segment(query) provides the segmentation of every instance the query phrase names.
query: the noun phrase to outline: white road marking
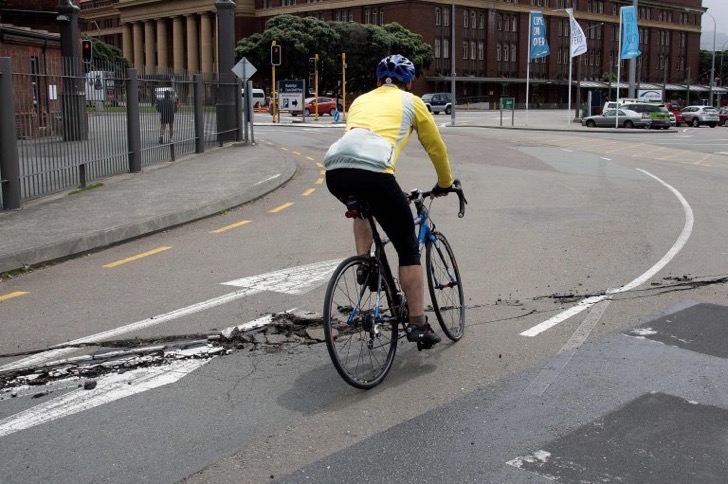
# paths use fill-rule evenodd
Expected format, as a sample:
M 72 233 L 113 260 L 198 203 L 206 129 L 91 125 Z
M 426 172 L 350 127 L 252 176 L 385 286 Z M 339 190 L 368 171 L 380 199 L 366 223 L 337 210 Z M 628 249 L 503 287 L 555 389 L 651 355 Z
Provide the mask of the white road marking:
M 97 380 L 97 386 L 91 390 L 78 389 L 39 405 L 35 406 L 10 417 L 0 420 L 0 438 L 4 436 L 108 403 L 123 398 L 175 382 L 211 360 L 205 359 L 192 359 L 173 362 L 169 365 L 145 368 L 141 368 L 123 373 L 113 373 L 102 377 Z
M 341 261 L 337 259 L 285 269 L 261 275 L 233 280 L 222 284 L 240 287 L 240 290 L 166 313 L 123 326 L 74 340 L 58 346 L 73 345 L 98 342 L 149 327 L 225 304 L 247 296 L 265 291 L 280 292 L 293 295 L 300 295 L 305 293 L 321 284 Z M 33 366 L 56 359 L 69 353 L 76 351 L 76 348 L 56 348 L 1 366 L 0 371 L 11 370 Z
M 227 285 L 246 288 L 254 287 L 260 289 L 297 295 L 305 293 L 321 284 L 322 281 L 326 279 L 342 260 L 336 259 L 297 267 L 293 269 L 286 269 L 279 271 L 256 276 L 248 277 L 221 283 Z
M 522 336 L 533 337 L 547 330 L 565 320 L 589 308 L 595 304 L 608 298 L 612 295 L 628 291 L 643 284 L 668 264 L 679 252 L 684 246 L 691 235 L 694 221 L 693 212 L 689 204 L 679 191 L 659 178 L 644 170 L 637 170 L 653 178 L 670 190 L 680 202 L 685 214 L 685 223 L 682 231 L 677 240 L 668 252 L 654 265 L 644 273 L 629 283 L 618 288 L 607 290 L 605 295 L 592 297 L 582 300 L 578 304 L 551 318 L 521 333 Z

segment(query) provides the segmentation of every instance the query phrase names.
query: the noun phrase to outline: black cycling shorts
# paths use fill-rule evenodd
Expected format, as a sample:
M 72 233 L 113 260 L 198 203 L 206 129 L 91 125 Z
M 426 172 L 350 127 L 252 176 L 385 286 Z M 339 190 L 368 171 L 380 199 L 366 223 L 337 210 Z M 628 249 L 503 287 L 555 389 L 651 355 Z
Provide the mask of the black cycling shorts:
M 393 175 L 358 169 L 343 168 L 326 171 L 326 181 L 329 191 L 345 204 L 348 197 L 353 196 L 368 203 L 375 218 L 391 241 L 397 252 L 400 266 L 420 265 L 420 258 L 419 245 L 415 230 L 413 215 L 406 197 Z

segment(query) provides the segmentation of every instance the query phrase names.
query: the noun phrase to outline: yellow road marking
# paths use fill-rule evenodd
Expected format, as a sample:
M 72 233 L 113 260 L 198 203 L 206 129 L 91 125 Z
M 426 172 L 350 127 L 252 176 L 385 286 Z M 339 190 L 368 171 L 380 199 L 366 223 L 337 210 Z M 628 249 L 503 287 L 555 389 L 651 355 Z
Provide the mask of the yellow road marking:
M 324 168 L 324 165 L 322 163 L 318 162 L 315 164 L 320 168 Z
M 320 174 L 324 175 L 326 172 L 326 170 L 320 170 Z
M 287 202 L 269 211 L 269 213 L 276 213 L 281 211 L 293 205 L 293 203 L 291 202 Z
M 314 161 L 314 158 L 310 157 L 311 156 L 306 156 L 306 159 L 310 161 Z
M 301 155 L 301 153 L 296 151 L 292 151 L 293 154 L 297 155 Z
M 289 151 L 287 148 L 283 147 L 280 148 L 285 151 Z
M 321 185 L 323 183 L 324 179 L 322 178 L 318 178 L 315 183 L 318 185 Z
M 311 194 L 315 191 L 315 188 L 310 188 L 306 190 L 302 193 L 302 196 L 307 196 Z
M 26 291 L 16 291 L 11 293 L 0 295 L 0 301 L 4 301 L 10 299 L 24 295 L 29 293 Z
M 211 233 L 222 233 L 233 229 L 247 224 L 253 222 L 249 220 L 243 220 L 238 222 L 237 222 L 220 228 L 215 230 L 211 231 Z
M 113 268 L 120 265 L 143 258 L 152 255 L 168 250 L 172 248 L 171 246 L 164 246 L 140 254 L 123 259 L 101 266 L 104 268 Z

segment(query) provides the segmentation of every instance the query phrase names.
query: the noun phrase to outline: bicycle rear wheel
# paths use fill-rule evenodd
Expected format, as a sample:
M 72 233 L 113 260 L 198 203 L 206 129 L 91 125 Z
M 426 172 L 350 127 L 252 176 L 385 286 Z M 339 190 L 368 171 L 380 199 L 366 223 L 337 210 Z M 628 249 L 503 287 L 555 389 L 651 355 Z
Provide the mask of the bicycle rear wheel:
M 378 284 L 357 281 L 357 269 L 364 268 L 371 270 L 378 264 L 377 260 L 364 256 L 355 256 L 344 260 L 333 273 L 326 291 L 323 315 L 323 323 L 327 348 L 336 370 L 347 383 L 361 389 L 369 389 L 381 383 L 390 369 L 396 352 L 398 328 L 398 322 L 393 304 L 392 292 L 380 269 L 376 271 Z M 370 290 L 369 285 L 379 289 Z
M 426 242 L 426 265 L 428 286 L 433 308 L 439 323 L 448 338 L 454 341 L 458 340 L 463 336 L 465 323 L 465 309 L 462 282 L 455 257 L 450 244 L 442 233 L 434 232 L 435 240 Z

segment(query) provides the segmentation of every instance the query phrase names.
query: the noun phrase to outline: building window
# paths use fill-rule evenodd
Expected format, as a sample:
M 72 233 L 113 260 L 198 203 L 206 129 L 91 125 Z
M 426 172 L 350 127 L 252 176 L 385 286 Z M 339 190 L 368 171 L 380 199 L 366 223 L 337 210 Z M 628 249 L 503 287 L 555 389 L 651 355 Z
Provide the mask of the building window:
M 506 43 L 503 47 L 503 61 L 505 62 L 509 62 L 509 45 L 507 44 Z
M 512 26 L 511 31 L 516 32 L 517 30 L 517 16 L 514 15 L 512 18 Z
M 441 46 L 441 42 L 439 38 L 436 38 L 435 40 L 434 51 L 434 57 L 436 58 L 440 58 L 441 56 L 441 50 L 440 52 Z
M 468 45 L 469 47 L 468 41 L 463 41 L 462 45 L 463 53 L 462 58 L 465 60 L 469 59 L 468 58 Z
M 464 28 L 468 28 L 469 24 L 468 19 L 469 19 L 469 15 L 467 10 L 463 10 L 463 23 Z
M 471 41 L 470 44 L 470 58 L 471 60 L 475 60 L 476 58 L 476 43 L 475 41 Z
M 484 13 L 481 12 L 479 15 L 479 28 L 480 30 L 484 30 L 484 20 L 485 16 Z
M 498 15 L 497 18 L 497 29 L 498 31 L 502 31 L 503 29 L 503 19 L 502 15 Z
M 365 8 L 364 11 L 364 24 L 370 24 L 370 18 L 371 12 L 370 8 Z
M 435 10 L 435 24 L 436 26 L 440 26 L 442 22 L 442 17 L 441 19 L 442 14 L 441 9 L 440 7 L 436 7 Z
M 272 7 L 271 2 L 271 0 L 263 0 L 263 7 L 264 9 L 268 9 Z
M 379 25 L 384 25 L 384 9 L 383 7 L 379 9 Z
M 443 11 L 443 26 L 449 26 L 450 24 L 450 19 L 451 15 L 450 10 L 449 8 L 444 8 Z
M 513 62 L 515 63 L 517 59 L 517 55 L 516 44 L 514 43 L 512 44 L 511 45 L 511 62 Z
M 485 49 L 483 41 L 479 41 L 478 44 L 478 60 L 484 60 L 484 49 Z
M 475 10 L 472 10 L 470 13 L 470 25 L 472 29 L 477 29 L 476 18 L 477 15 Z
M 504 16 L 504 29 L 506 32 L 510 31 L 510 19 L 508 16 Z
M 448 39 L 443 39 L 443 53 L 442 57 L 445 59 L 449 58 L 450 48 Z
M 497 44 L 496 53 L 496 59 L 497 61 L 501 61 L 502 59 L 502 47 L 500 43 Z

